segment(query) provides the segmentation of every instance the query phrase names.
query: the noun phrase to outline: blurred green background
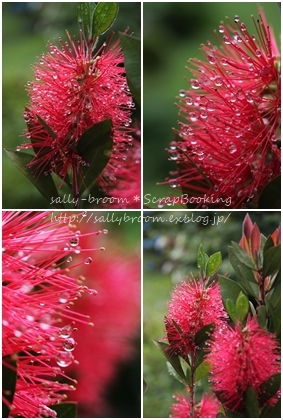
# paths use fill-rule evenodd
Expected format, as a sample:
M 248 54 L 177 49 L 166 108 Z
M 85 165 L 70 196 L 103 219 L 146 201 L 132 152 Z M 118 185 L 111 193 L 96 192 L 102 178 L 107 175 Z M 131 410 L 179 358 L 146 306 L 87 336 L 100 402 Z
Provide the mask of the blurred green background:
M 26 125 L 22 117 L 23 111 L 28 102 L 28 97 L 25 91 L 26 82 L 33 78 L 31 65 L 37 62 L 41 53 L 46 52 L 47 41 L 53 42 L 61 36 L 64 40 L 66 39 L 65 30 L 67 29 L 71 36 L 79 37 L 79 29 L 76 16 L 76 2 L 3 2 L 2 7 L 2 106 L 3 111 L 2 128 L 3 147 L 15 149 L 17 145 L 23 144 L 24 139 L 21 135 Z M 33 208 L 37 209 L 44 208 L 49 208 L 48 203 L 28 179 L 17 170 L 3 151 L 3 197 L 3 208 Z M 128 26 L 135 36 L 140 37 L 141 33 L 141 3 L 137 2 L 120 3 L 118 16 L 109 32 L 100 38 L 99 44 L 110 38 L 112 32 L 124 31 Z
M 237 280 L 228 258 L 228 247 L 233 241 L 238 243 L 242 235 L 242 225 L 246 212 L 171 212 L 145 211 L 144 233 L 143 302 L 143 349 L 144 359 L 143 364 L 144 378 L 148 385 L 148 389 L 144 396 L 143 413 L 145 418 L 165 418 L 169 416 L 169 408 L 174 401 L 172 395 L 176 393 L 186 394 L 185 387 L 169 375 L 164 357 L 155 346 L 152 341 L 162 339 L 164 335 L 164 325 L 163 320 L 167 310 L 167 303 L 170 298 L 170 294 L 173 287 L 180 279 L 186 279 L 191 273 L 198 275 L 196 260 L 198 249 L 201 243 L 209 256 L 216 252 L 221 251 L 223 262 L 219 270 L 220 274 L 228 273 L 232 279 Z M 273 233 L 280 223 L 280 212 L 249 212 L 252 222 L 258 225 L 262 234 L 266 236 Z M 160 216 L 167 220 L 171 214 L 180 218 L 186 214 L 196 220 L 198 216 L 208 217 L 212 222 L 206 224 L 199 222 L 182 223 L 154 222 L 151 216 Z M 213 220 L 221 215 L 228 220 L 212 227 Z M 200 399 L 201 392 L 209 386 L 204 379 L 197 395 Z
M 220 21 L 225 21 L 226 15 L 233 21 L 235 15 L 239 15 L 240 19 L 245 23 L 252 34 L 256 33 L 251 17 L 252 13 L 257 18 L 257 8 L 258 4 L 264 9 L 268 22 L 274 29 L 279 45 L 280 27 L 280 13 L 277 3 L 227 2 L 197 2 L 148 2 L 143 4 L 144 17 L 143 21 L 144 35 L 143 65 L 144 99 L 143 115 L 144 121 L 144 193 L 160 198 L 168 195 L 172 195 L 173 191 L 169 186 L 156 186 L 156 182 L 163 182 L 169 175 L 169 171 L 176 168 L 175 162 L 169 162 L 165 150 L 174 139 L 171 127 L 177 127 L 178 110 L 174 103 L 180 89 L 189 89 L 189 83 L 184 78 L 191 78 L 191 74 L 185 67 L 189 58 L 195 57 L 203 59 L 203 55 L 199 51 L 200 44 L 209 41 L 219 47 L 219 42 L 213 31 L 218 29 Z M 157 208 L 156 204 L 151 204 L 149 208 Z

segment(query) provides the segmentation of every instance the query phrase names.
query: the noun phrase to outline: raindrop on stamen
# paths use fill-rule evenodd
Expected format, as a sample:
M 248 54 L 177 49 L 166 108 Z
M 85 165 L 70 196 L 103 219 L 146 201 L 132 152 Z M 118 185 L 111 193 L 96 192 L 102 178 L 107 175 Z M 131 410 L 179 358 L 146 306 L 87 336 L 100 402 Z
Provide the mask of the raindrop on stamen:
M 63 346 L 66 351 L 68 352 L 72 352 L 75 348 L 76 344 L 75 340 L 71 337 L 72 338 L 69 338 L 63 342 Z
M 180 90 L 179 93 L 179 97 L 183 98 L 186 97 L 186 91 L 184 90 Z
M 92 263 L 92 258 L 91 257 L 87 257 L 85 260 L 85 264 L 89 265 L 90 264 Z
M 69 292 L 63 292 L 60 294 L 59 301 L 59 302 L 64 304 L 67 303 L 70 297 L 70 296 Z
M 70 246 L 75 247 L 79 244 L 79 238 L 77 237 L 75 237 L 71 239 L 70 242 Z
M 190 81 L 192 89 L 198 89 L 200 88 L 200 84 L 198 80 L 196 79 L 191 79 L 191 81 Z

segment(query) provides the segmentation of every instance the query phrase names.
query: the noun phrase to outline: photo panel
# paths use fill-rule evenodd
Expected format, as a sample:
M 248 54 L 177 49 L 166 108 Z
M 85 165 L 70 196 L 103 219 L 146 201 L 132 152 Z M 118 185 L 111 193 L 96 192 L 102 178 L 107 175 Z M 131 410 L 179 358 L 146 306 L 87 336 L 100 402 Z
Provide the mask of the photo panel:
M 143 7 L 143 27 L 144 145 L 144 208 L 158 208 L 225 209 L 280 209 L 280 162 L 281 156 L 280 135 L 281 131 L 280 114 L 281 110 L 280 59 L 280 3 L 226 2 L 144 2 Z
M 44 2 L 22 3 L 8 2 L 3 4 L 3 133 L 3 208 L 8 209 L 136 209 L 140 208 L 141 180 L 141 2 L 108 3 Z
M 143 286 L 143 372 L 145 389 L 143 403 L 143 414 L 145 418 L 164 418 L 269 417 L 281 418 L 280 379 L 281 291 L 280 212 L 265 212 L 177 211 L 146 211 L 144 215 Z
M 118 418 L 141 418 L 141 410 L 141 245 L 140 212 L 102 212 L 2 211 L 2 245 L 3 249 L 2 260 L 3 276 L 2 301 L 3 385 L 3 417 L 18 417 L 37 418 L 41 417 Z

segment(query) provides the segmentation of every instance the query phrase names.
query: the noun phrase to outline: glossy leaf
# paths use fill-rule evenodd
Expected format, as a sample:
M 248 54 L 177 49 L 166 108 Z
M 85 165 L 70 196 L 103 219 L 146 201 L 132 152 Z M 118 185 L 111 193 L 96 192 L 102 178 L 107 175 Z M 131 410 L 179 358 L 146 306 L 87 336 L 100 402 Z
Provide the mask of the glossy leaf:
M 239 284 L 247 295 L 252 297 L 256 299 L 258 298 L 258 285 L 254 276 L 254 274 L 252 270 L 247 267 L 243 265 L 239 266 L 238 267 L 238 282 Z
M 129 87 L 135 101 L 140 107 L 141 103 L 141 41 L 137 38 L 123 33 L 119 33 L 120 40 L 124 55 L 126 74 Z
M 210 337 L 214 329 L 214 324 L 212 323 L 210 324 L 209 324 L 200 329 L 195 336 L 195 337 L 194 341 L 197 346 L 201 348 L 205 345 L 205 343 Z
M 2 390 L 3 396 L 12 406 L 15 391 L 16 387 L 17 375 L 17 361 L 16 357 L 8 355 L 3 357 L 2 368 Z M 7 406 L 3 400 L 2 405 L 2 418 L 8 418 L 11 410 L 11 406 Z
M 234 323 L 237 319 L 235 309 L 235 305 L 233 301 L 231 299 L 227 298 L 225 302 L 225 307 L 228 314 Z
M 249 303 L 247 297 L 243 294 L 241 292 L 237 299 L 235 306 L 235 313 L 237 320 L 239 320 L 241 322 L 244 320 L 248 313 L 249 309 Z
M 245 391 L 244 396 L 245 409 L 247 413 L 250 418 L 258 418 L 259 416 L 259 404 L 257 398 L 257 396 L 254 389 L 251 386 Z
M 169 361 L 166 361 L 166 364 L 169 375 L 173 376 L 177 381 L 183 384 L 184 384 L 184 381 L 176 371 L 173 367 Z
M 56 411 L 58 419 L 59 418 L 76 418 L 77 416 L 77 403 L 73 402 L 68 402 L 64 403 L 60 403 L 55 405 L 50 406 L 51 409 Z
M 210 256 L 207 262 L 206 271 L 206 275 L 209 277 L 216 273 L 219 268 L 221 264 L 222 260 L 221 252 L 217 252 Z
M 278 176 L 268 183 L 263 190 L 260 196 L 259 200 L 258 205 L 260 209 L 280 209 L 281 207 L 281 176 Z
M 83 133 L 77 145 L 77 152 L 87 164 L 86 166 L 82 166 L 81 171 L 84 177 L 79 176 L 79 187 L 81 196 L 87 187 L 88 189 L 95 181 L 104 169 L 108 162 L 111 156 L 113 144 L 112 133 L 112 124 L 110 120 L 106 120 L 94 125 Z
M 257 310 L 257 315 L 259 326 L 264 329 L 265 328 L 266 328 L 267 315 L 266 308 L 265 306 L 259 306 Z
M 259 399 L 261 405 L 263 405 L 272 397 L 279 391 L 281 384 L 281 375 L 282 374 L 278 373 L 269 378 L 261 384 L 260 389 L 260 391 L 258 395 L 258 401 Z
M 155 345 L 162 353 L 170 363 L 183 380 L 186 382 L 186 376 L 184 373 L 178 356 L 174 354 L 172 354 L 167 350 L 168 346 L 168 344 L 160 341 L 153 340 L 153 342 Z
M 233 242 L 232 241 L 232 246 L 228 247 L 229 251 L 229 259 L 234 269 L 234 264 L 235 264 L 237 269 L 237 267 L 239 263 L 244 265 L 249 268 L 256 270 L 255 264 L 245 251 L 237 243 Z M 232 259 L 230 258 L 233 257 Z
M 209 364 L 204 361 L 197 367 L 197 368 L 195 372 L 195 382 L 197 382 L 204 378 L 206 376 L 207 376 L 210 370 L 210 368 Z
M 56 135 L 50 126 L 38 115 L 36 115 L 38 119 L 41 124 L 46 130 L 50 136 L 54 139 L 56 139 L 57 136 Z
M 92 17 L 91 18 L 90 2 L 77 2 L 77 17 L 79 26 L 83 34 L 85 39 L 88 41 L 91 35 Z
M 260 417 L 263 418 L 281 418 L 281 398 L 279 398 L 277 402 L 274 406 L 272 406 L 265 404 L 262 410 Z
M 51 174 L 44 175 L 42 172 L 35 177 L 30 168 L 26 166 L 30 163 L 33 158 L 33 156 L 27 153 L 17 152 L 10 149 L 4 149 L 7 155 L 13 164 L 31 181 L 44 197 L 48 200 L 49 204 L 53 202 L 53 206 L 60 209 L 64 208 L 63 203 L 56 203 L 52 200 L 59 197 L 59 195 Z
M 281 261 L 281 244 L 278 245 L 270 248 L 265 252 L 263 262 L 263 276 L 266 277 L 272 275 L 273 275 L 280 269 Z
M 94 38 L 99 36 L 103 34 L 111 27 L 115 20 L 117 16 L 119 8 L 119 2 L 99 2 L 94 10 L 93 16 L 92 31 L 92 37 Z
M 263 250 L 263 256 L 264 256 L 268 249 L 269 249 L 273 247 L 274 247 L 274 245 L 271 235 L 269 236 L 268 237 L 265 242 Z
M 243 290 L 239 284 L 233 280 L 229 278 L 222 276 L 218 276 L 218 280 L 220 285 L 222 298 L 222 299 L 225 303 L 227 298 L 231 299 L 232 302 L 236 303 L 236 301 L 239 295 Z
M 199 247 L 197 257 L 197 265 L 198 269 L 200 269 L 201 276 L 206 276 L 206 266 L 208 255 L 207 257 L 204 251 L 204 247 L 203 249 L 202 243 Z

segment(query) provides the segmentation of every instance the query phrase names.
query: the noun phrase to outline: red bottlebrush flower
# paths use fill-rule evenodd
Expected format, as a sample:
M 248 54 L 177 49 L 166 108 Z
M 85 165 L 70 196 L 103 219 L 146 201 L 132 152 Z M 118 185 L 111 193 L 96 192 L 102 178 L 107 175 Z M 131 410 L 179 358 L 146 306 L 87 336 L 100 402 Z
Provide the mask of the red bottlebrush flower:
M 28 108 L 24 113 L 24 118 L 28 125 L 27 139 L 32 139 L 32 143 L 26 143 L 16 149 L 27 148 L 35 149 L 37 153 L 29 165 L 33 170 L 34 176 L 43 173 L 47 174 L 53 171 L 64 180 L 69 172 L 73 172 L 73 185 L 77 193 L 78 187 L 78 178 L 83 177 L 81 166 L 89 166 L 90 162 L 85 162 L 76 150 L 77 143 L 84 132 L 95 124 L 111 118 L 113 129 L 113 152 L 104 172 L 100 175 L 99 182 L 102 188 L 110 182 L 115 181 L 116 171 L 125 164 L 124 160 L 127 159 L 127 147 L 131 146 L 132 139 L 131 120 L 131 114 L 134 104 L 127 83 L 123 65 L 124 59 L 121 48 L 118 41 L 111 47 L 107 47 L 106 42 L 93 56 L 92 48 L 88 47 L 81 36 L 80 42 L 73 41 L 67 32 L 68 42 L 59 41 L 62 46 L 48 45 L 49 54 L 42 54 L 38 64 L 34 65 L 35 81 L 28 83 L 28 92 L 30 96 L 30 103 Z M 46 129 L 38 119 L 37 115 L 48 124 L 53 133 Z
M 212 395 L 204 394 L 200 402 L 194 409 L 194 418 L 216 418 L 220 407 L 220 402 Z M 170 418 L 190 418 L 190 404 L 189 400 L 182 395 L 177 395 L 173 397 L 178 401 L 171 406 L 171 413 Z
M 56 412 L 47 407 L 61 401 L 66 397 L 65 393 L 74 387 L 69 383 L 76 382 L 64 374 L 63 368 L 75 361 L 72 352 L 77 344 L 72 336 L 75 322 L 89 324 L 89 317 L 72 310 L 70 306 L 83 292 L 96 293 L 83 284 L 84 279 L 80 276 L 76 278 L 70 276 L 69 272 L 79 265 L 91 263 L 91 258 L 88 254 L 83 261 L 71 266 L 72 256 L 83 251 L 91 252 L 96 248 L 81 249 L 79 245 L 82 236 L 80 232 L 74 230 L 59 216 L 49 218 L 50 212 L 3 212 L 2 244 L 3 248 L 2 265 L 3 270 L 2 303 L 2 329 L 3 357 L 10 356 L 16 359 L 18 364 L 16 388 L 10 414 L 11 417 L 56 417 Z M 3 403 L 10 405 L 6 400 L 4 391 Z
M 92 266 L 85 266 L 85 274 L 90 284 L 97 289 L 98 293 L 95 299 L 95 306 L 87 294 L 75 303 L 74 308 L 78 310 L 83 309 L 89 313 L 92 319 L 96 320 L 94 327 L 89 330 L 86 325 L 81 325 L 77 333 L 79 338 L 81 334 L 87 344 L 83 347 L 77 345 L 74 354 L 79 363 L 73 372 L 78 381 L 75 392 L 71 394 L 79 403 L 79 413 L 84 417 L 112 417 L 113 415 L 105 397 L 107 387 L 114 381 L 120 363 L 130 359 L 134 354 L 134 340 L 139 336 L 140 320 L 140 263 L 139 254 L 134 252 L 127 253 L 121 249 L 121 245 L 114 240 L 107 248 L 107 252 L 97 258 L 93 258 Z M 88 248 L 91 244 L 92 237 L 86 238 L 81 242 Z
M 141 186 L 140 164 L 141 158 L 141 147 L 139 141 L 134 140 L 129 146 L 131 146 L 127 152 L 127 157 L 125 160 L 123 165 L 119 165 L 116 172 L 114 181 L 107 186 L 105 186 L 112 208 L 140 208 L 141 204 L 140 202 Z
M 229 409 L 236 410 L 243 408 L 243 402 L 244 394 L 248 387 L 252 386 L 257 395 L 260 393 L 260 387 L 263 382 L 273 375 L 280 372 L 280 364 L 279 359 L 280 355 L 275 335 L 261 329 L 258 325 L 256 319 L 249 318 L 244 329 L 241 325 L 236 325 L 234 330 L 230 329 L 214 334 L 211 350 L 207 357 L 207 361 L 211 364 L 212 381 L 214 390 L 217 391 Z M 278 398 L 274 397 L 268 401 L 270 405 L 276 402 Z
M 248 32 L 245 24 L 236 15 L 233 24 L 229 19 L 227 25 L 221 23 L 218 37 L 221 44 L 221 49 L 209 43 L 201 46 L 201 50 L 207 61 L 190 59 L 190 70 L 194 77 L 191 81 L 191 89 L 179 91 L 179 102 L 180 114 L 187 122 L 180 122 L 180 128 L 176 132 L 178 140 L 172 143 L 168 151 L 170 159 L 178 163 L 178 170 L 172 173 L 172 179 L 166 181 L 174 188 L 181 187 L 183 192 L 198 207 L 217 207 L 224 208 L 229 199 L 232 208 L 243 208 L 248 206 L 251 199 L 255 207 L 261 192 L 268 182 L 280 174 L 280 106 L 281 96 L 280 73 L 280 56 L 272 29 L 267 25 L 264 14 L 260 10 L 258 22 L 254 22 L 257 33 L 257 38 Z
M 168 314 L 165 318 L 165 323 L 167 338 L 169 342 L 168 349 L 174 353 L 185 357 L 196 348 L 194 340 L 196 333 L 205 326 L 214 323 L 216 328 L 223 324 L 223 318 L 228 318 L 223 306 L 220 292 L 220 288 L 218 284 L 214 284 L 207 288 L 203 284 L 193 279 L 187 282 L 183 281 L 175 287 L 172 293 L 172 297 L 168 305 Z

